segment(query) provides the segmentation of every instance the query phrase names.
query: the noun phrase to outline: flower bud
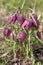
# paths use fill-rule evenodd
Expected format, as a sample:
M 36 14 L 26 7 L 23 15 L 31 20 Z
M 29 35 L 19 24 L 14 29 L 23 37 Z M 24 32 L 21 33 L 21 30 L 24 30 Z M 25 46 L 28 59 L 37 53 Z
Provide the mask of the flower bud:
M 16 14 L 10 14 L 8 17 L 8 22 L 11 23 L 15 23 L 16 19 L 17 19 Z
M 37 15 L 36 14 L 32 14 L 31 16 L 32 22 L 32 26 L 36 28 L 38 28 L 40 23 L 39 22 L 38 18 L 37 20 Z
M 41 39 L 41 32 L 38 31 L 37 34 L 38 38 Z
M 22 28 L 27 29 L 25 30 L 29 30 L 32 26 L 32 19 L 28 19 L 30 20 L 25 20 L 23 24 L 22 23 Z
M 8 37 L 10 35 L 11 31 L 12 30 L 8 28 L 4 28 L 3 34 L 5 34 L 3 35 Z
M 20 25 L 22 25 L 25 20 L 24 16 L 22 14 L 18 14 L 20 15 L 17 15 L 17 19 Z
M 26 33 L 24 32 L 19 32 L 18 35 L 18 39 L 23 42 L 26 38 Z

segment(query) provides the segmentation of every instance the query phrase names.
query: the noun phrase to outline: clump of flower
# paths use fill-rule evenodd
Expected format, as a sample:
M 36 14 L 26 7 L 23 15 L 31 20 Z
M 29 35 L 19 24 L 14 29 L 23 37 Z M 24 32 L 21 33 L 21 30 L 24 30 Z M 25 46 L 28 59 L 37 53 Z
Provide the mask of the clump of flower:
M 23 29 L 28 30 L 29 30 L 33 27 L 38 28 L 39 26 L 39 22 L 38 18 L 36 14 L 31 14 L 30 19 L 26 19 L 21 13 L 19 14 L 10 14 L 8 17 L 8 22 L 11 23 L 15 23 L 16 21 L 17 20 L 19 24 L 20 24 L 22 29 L 25 30 Z M 9 36 L 10 35 L 10 38 L 14 39 L 15 35 L 14 37 L 14 33 L 12 33 L 10 29 L 6 28 L 5 28 L 3 32 L 4 36 Z M 24 41 L 26 38 L 26 33 L 24 32 L 19 32 L 18 34 L 18 38 L 20 41 Z M 41 33 L 39 32 L 37 32 L 37 36 L 40 38 L 39 34 Z M 10 34 L 10 33 L 11 33 L 12 34 Z

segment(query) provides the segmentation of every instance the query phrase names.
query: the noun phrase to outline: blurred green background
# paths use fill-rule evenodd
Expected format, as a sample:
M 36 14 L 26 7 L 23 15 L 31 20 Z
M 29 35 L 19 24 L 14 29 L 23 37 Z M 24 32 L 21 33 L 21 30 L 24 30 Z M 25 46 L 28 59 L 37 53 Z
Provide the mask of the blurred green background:
M 1 10 L 4 14 L 5 14 L 11 11 L 15 11 L 15 8 L 19 8 L 18 7 L 22 8 L 22 5 L 23 7 L 23 11 L 24 12 L 26 8 L 31 8 L 33 11 L 34 7 L 36 12 L 38 12 L 36 13 L 42 15 L 42 19 L 43 17 L 43 0 L 0 0 L 0 12 Z M 1 65 L 6 65 L 2 63 L 3 64 L 0 64 Z M 5 9 L 7 11 L 4 11 Z M 24 5 L 24 7 L 23 5 L 23 3 Z M 26 2 L 24 2 L 24 1 L 25 1 Z M 26 11 L 26 13 L 27 13 L 27 12 Z M 28 11 L 28 13 L 29 13 L 29 12 Z M 0 24 L 0 26 L 1 26 L 1 25 Z M 38 64 L 37 63 L 37 65 L 38 65 Z M 3 10 L 3 11 L 2 11 L 2 10 Z
M 11 10 L 15 8 L 13 7 L 21 7 L 23 3 L 24 0 L 0 0 L 0 8 L 7 8 L 7 10 Z M 33 8 L 34 4 L 35 4 L 35 0 L 25 0 L 24 8 Z M 36 0 L 36 10 L 40 10 L 43 11 L 43 0 Z

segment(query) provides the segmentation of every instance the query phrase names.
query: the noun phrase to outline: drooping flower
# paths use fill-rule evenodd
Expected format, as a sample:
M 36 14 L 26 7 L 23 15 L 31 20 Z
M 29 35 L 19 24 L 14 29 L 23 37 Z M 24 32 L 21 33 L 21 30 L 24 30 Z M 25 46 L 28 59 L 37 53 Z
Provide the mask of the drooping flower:
M 25 30 L 29 30 L 32 26 L 32 19 L 28 19 L 30 20 L 25 20 L 23 24 L 22 23 L 22 28 L 27 29 Z
M 3 35 L 8 37 L 10 35 L 11 31 L 12 30 L 8 28 L 4 28 Z
M 39 23 L 40 25 L 39 20 L 34 21 L 32 23 L 33 27 L 38 28 L 39 28 Z
M 15 22 L 17 18 L 16 14 L 10 14 L 8 17 L 8 22 L 11 23 L 15 23 Z
M 22 25 L 25 20 L 24 16 L 22 14 L 18 14 L 20 15 L 17 15 L 17 19 L 20 25 Z
M 38 31 L 37 34 L 38 38 L 41 39 L 41 32 Z
M 39 22 L 38 18 L 37 20 L 37 15 L 33 14 L 29 17 L 32 19 L 32 23 L 33 27 L 38 28 L 40 23 Z
M 26 38 L 26 33 L 24 32 L 19 32 L 18 35 L 18 39 L 23 42 Z

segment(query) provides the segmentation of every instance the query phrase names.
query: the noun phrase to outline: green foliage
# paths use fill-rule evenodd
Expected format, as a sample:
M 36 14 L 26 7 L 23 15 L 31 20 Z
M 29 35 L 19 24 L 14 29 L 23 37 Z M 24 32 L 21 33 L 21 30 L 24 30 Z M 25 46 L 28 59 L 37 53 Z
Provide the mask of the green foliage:
M 24 1 L 24 0 L 0 0 L 0 9 L 3 8 L 7 9 L 6 10 L 6 13 L 8 13 L 13 10 L 14 12 L 15 8 L 20 7 L 21 9 Z M 36 1 L 34 0 L 25 0 L 24 7 L 23 6 L 23 13 L 25 10 L 24 9 L 29 8 L 31 8 L 33 11 L 34 7 L 34 5 L 37 13 L 39 12 L 37 11 L 40 11 L 39 14 L 41 13 L 42 16 L 43 11 L 42 13 L 43 9 L 43 0 L 36 0 L 37 1 L 35 2 Z M 9 49 L 7 53 L 7 54 L 2 55 L 5 56 L 13 49 L 13 52 L 16 51 L 17 52 L 20 46 L 20 43 L 18 46 L 18 40 L 15 46 L 17 50 L 15 50 L 14 51 L 13 45 L 14 47 L 14 43 L 11 42 L 13 41 L 7 40 L 7 44 L 6 42 L 7 46 L 11 47 L 10 51 Z M 33 61 L 32 60 L 33 65 L 43 65 L 43 64 L 40 63 L 42 62 L 39 62 L 35 64 L 35 59 L 33 55 L 33 51 L 31 49 L 31 58 Z M 33 38 L 33 43 L 35 44 L 39 44 L 38 45 L 41 43 L 43 43 L 43 42 L 37 38 L 33 36 L 32 40 Z M 24 51 L 24 55 L 26 55 L 26 51 L 28 56 L 28 51 L 27 53 L 28 47 L 26 47 Z M 7 65 L 3 62 L 1 63 L 0 61 L 0 65 Z M 35 3 L 36 3 L 36 7 L 35 4 Z M 0 52 L 1 54 L 1 50 Z M 27 12 L 26 11 L 26 13 L 27 13 Z M 18 31 L 19 31 L 19 30 L 18 29 Z M 34 34 L 33 33 L 33 35 L 34 35 Z M 25 43 L 26 45 L 26 42 Z M 27 48 L 27 49 L 26 50 L 26 48 Z M 15 54 L 16 53 L 14 53 L 14 54 Z

